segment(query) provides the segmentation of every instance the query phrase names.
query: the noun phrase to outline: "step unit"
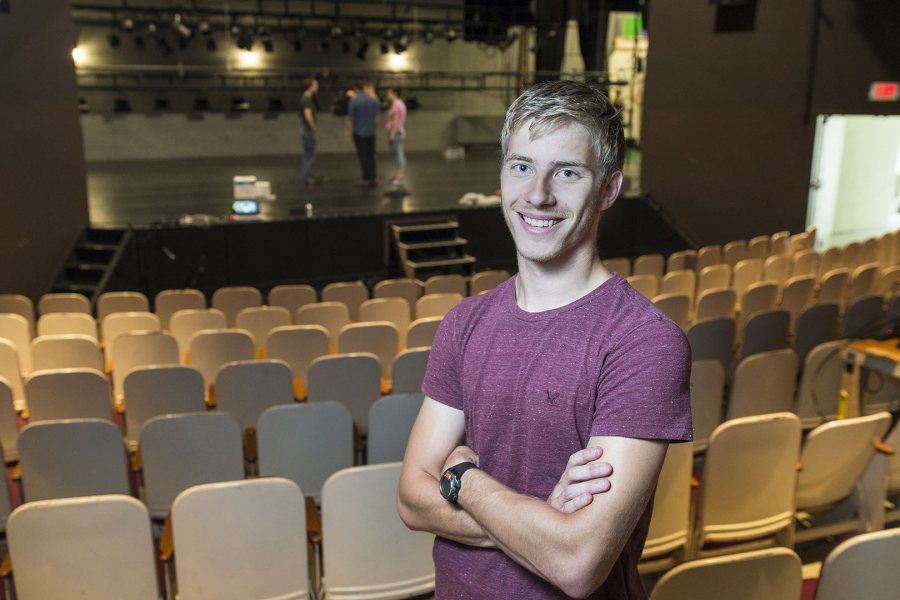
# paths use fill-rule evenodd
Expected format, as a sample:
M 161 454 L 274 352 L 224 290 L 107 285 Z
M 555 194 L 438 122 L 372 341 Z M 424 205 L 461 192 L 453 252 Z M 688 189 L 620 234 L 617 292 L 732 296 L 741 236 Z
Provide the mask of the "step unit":
M 459 223 L 453 218 L 443 218 L 425 222 L 391 224 L 391 239 L 397 260 L 406 277 L 417 279 L 423 281 L 432 275 L 456 273 L 470 276 L 476 258 L 466 253 L 467 240 L 458 235 Z

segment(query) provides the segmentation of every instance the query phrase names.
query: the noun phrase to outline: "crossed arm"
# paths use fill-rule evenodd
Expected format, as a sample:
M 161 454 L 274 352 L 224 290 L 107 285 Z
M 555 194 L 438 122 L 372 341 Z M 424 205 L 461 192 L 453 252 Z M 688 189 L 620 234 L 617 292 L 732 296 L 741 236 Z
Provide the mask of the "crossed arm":
M 400 482 L 398 505 L 401 518 L 412 529 L 423 530 L 469 545 L 485 547 L 496 546 L 518 563 L 575 598 L 587 596 L 604 582 L 651 497 L 666 451 L 666 442 L 614 437 L 592 437 L 586 449 L 573 456 L 550 498 L 545 501 L 514 492 L 480 470 L 472 469 L 464 475 L 458 506 L 447 503 L 439 493 L 438 478 L 443 469 L 467 460 L 477 463 L 479 459 L 471 449 L 459 445 L 464 435 L 464 418 L 462 412 L 426 398 L 410 437 Z M 594 462 L 603 453 L 605 463 Z

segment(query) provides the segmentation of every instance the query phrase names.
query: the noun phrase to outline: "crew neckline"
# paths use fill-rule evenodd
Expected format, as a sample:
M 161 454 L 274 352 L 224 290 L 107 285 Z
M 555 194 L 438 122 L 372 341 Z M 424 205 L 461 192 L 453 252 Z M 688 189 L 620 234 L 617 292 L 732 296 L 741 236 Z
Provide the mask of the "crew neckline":
M 511 313 L 520 320 L 529 321 L 539 321 L 548 319 L 565 312 L 576 309 L 607 293 L 608 289 L 610 294 L 614 288 L 625 282 L 625 278 L 614 272 L 611 277 L 583 296 L 565 305 L 555 308 L 542 311 L 530 312 L 523 309 L 518 305 L 516 295 L 516 285 L 518 274 L 508 280 L 509 284 L 504 292 L 504 301 L 511 305 Z

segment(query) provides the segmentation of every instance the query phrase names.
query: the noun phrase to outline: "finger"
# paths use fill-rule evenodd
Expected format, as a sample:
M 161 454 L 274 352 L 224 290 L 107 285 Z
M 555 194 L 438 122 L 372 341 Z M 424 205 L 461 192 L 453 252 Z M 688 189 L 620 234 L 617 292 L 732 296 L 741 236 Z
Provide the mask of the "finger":
M 592 494 L 584 493 L 566 502 L 562 507 L 561 512 L 569 514 L 573 513 L 588 505 L 592 502 L 593 498 Z
M 612 466 L 607 463 L 595 463 L 581 466 L 573 467 L 567 470 L 563 478 L 568 483 L 574 483 L 593 479 L 609 477 L 612 473 Z
M 583 494 L 588 494 L 590 495 L 607 492 L 612 487 L 608 479 L 595 479 L 592 480 L 568 486 L 563 492 L 561 500 L 564 502 L 568 502 L 577 497 Z
M 601 447 L 597 446 L 589 447 L 576 452 L 570 456 L 568 463 L 568 467 L 583 465 L 600 458 L 603 452 Z

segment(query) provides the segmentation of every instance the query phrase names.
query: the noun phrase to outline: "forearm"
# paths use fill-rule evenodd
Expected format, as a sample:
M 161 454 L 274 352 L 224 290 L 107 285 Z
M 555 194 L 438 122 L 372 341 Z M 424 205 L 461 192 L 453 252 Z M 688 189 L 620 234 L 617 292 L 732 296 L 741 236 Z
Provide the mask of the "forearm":
M 468 545 L 482 547 L 492 547 L 494 544 L 481 527 L 469 514 L 458 506 L 447 502 L 440 494 L 437 476 L 422 470 L 404 472 L 401 482 L 398 497 L 398 511 L 402 520 L 411 529 L 431 532 L 438 536 Z

